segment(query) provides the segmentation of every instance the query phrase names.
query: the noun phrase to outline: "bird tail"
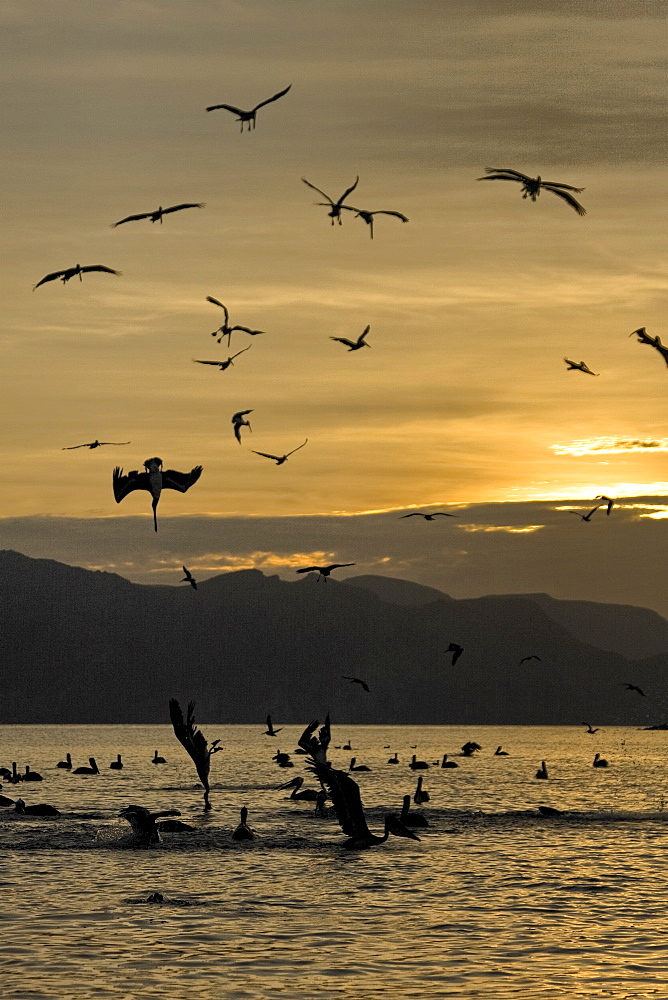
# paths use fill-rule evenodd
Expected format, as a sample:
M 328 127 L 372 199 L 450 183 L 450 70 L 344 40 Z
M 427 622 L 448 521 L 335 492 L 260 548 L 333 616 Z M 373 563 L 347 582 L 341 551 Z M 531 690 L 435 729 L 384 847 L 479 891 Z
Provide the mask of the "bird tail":
M 154 497 L 152 501 L 152 505 L 154 524 L 154 529 L 156 533 L 158 531 L 157 520 L 157 511 L 158 499 Z

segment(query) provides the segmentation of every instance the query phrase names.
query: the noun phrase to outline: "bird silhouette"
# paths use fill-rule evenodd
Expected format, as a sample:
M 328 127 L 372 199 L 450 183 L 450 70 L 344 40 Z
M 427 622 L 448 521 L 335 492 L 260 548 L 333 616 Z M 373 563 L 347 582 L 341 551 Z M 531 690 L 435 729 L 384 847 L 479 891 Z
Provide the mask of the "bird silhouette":
M 593 761 L 592 766 L 598 768 L 608 768 L 609 764 L 608 760 L 601 757 L 599 753 L 596 753 Z
M 193 761 L 196 771 L 204 790 L 204 812 L 212 809 L 209 799 L 210 790 L 209 779 L 211 756 L 222 750 L 219 739 L 212 741 L 210 745 L 195 723 L 194 711 L 195 703 L 192 701 L 188 703 L 185 720 L 178 699 L 170 698 L 169 703 L 170 717 L 175 735 Z
M 342 343 L 349 347 L 349 352 L 358 350 L 363 347 L 370 347 L 369 343 L 366 343 L 365 338 L 371 327 L 367 326 L 357 339 L 357 341 L 352 341 L 346 338 L 330 337 L 330 340 Z
M 590 375 L 598 377 L 601 373 L 595 373 L 588 367 L 584 361 L 579 362 L 575 362 L 565 357 L 564 360 L 567 365 L 567 370 L 578 370 Z
M 330 208 L 328 215 L 331 219 L 331 223 L 333 226 L 336 220 L 340 226 L 342 223 L 341 215 L 344 201 L 352 192 L 356 187 L 359 182 L 359 176 L 357 176 L 355 182 L 348 188 L 344 192 L 336 202 L 331 199 L 327 194 L 303 177 L 301 181 L 327 199 L 324 203 L 315 203 L 321 206 Z
M 241 124 L 240 132 L 244 132 L 244 123 L 247 123 L 247 131 L 254 130 L 256 125 L 256 113 L 262 107 L 277 100 L 286 94 L 291 88 L 291 84 L 289 86 L 267 99 L 261 102 L 249 111 L 245 111 L 233 106 L 226 104 L 220 104 L 206 107 L 206 111 L 209 112 L 214 110 L 223 109 L 237 115 L 237 119 Z
M 121 446 L 130 444 L 130 441 L 122 442 L 118 442 L 100 441 L 96 439 L 95 441 L 74 446 L 66 446 L 60 450 L 74 450 L 82 448 L 94 449 L 103 446 L 111 445 L 116 446 Z
M 454 666 L 464 650 L 462 646 L 452 641 L 444 652 L 453 652 L 452 661 L 452 665 Z
M 632 332 L 629 336 L 637 335 L 638 339 L 638 342 L 652 346 L 663 358 L 667 366 L 668 364 L 668 349 L 663 345 L 659 336 L 652 337 L 646 333 L 646 328 L 642 327 Z
M 234 414 L 231 419 L 234 430 L 234 434 L 238 442 L 241 444 L 241 427 L 247 426 L 252 433 L 250 421 L 243 418 L 254 411 L 251 409 L 243 411 L 239 411 Z
M 405 223 L 409 221 L 407 217 L 401 213 L 394 211 L 386 211 L 382 210 L 372 211 L 363 210 L 347 205 L 341 205 L 343 209 L 354 212 L 357 217 L 361 218 L 369 227 L 370 233 L 370 238 L 373 239 L 373 232 L 374 216 L 380 214 L 392 216 L 398 218 Z
M 326 582 L 332 571 L 336 569 L 348 567 L 356 565 L 354 562 L 349 564 L 333 564 L 326 566 L 312 566 L 303 568 L 296 570 L 296 573 L 301 574 L 311 572 L 318 572 L 317 583 L 322 576 Z
M 227 358 L 225 361 L 212 361 L 208 360 L 192 359 L 194 363 L 199 363 L 212 366 L 217 366 L 222 371 L 224 371 L 231 366 L 233 366 L 233 362 L 236 357 L 250 349 L 251 345 L 248 346 L 248 347 Z
M 539 662 L 542 662 L 541 658 L 534 654 L 532 654 L 524 657 L 519 661 L 520 665 L 525 662 L 535 660 Z
M 185 575 L 181 582 L 188 582 L 193 589 L 197 590 L 197 583 L 195 579 L 189 570 L 183 565 L 183 571 Z
M 224 316 L 224 323 L 217 330 L 212 332 L 211 336 L 218 338 L 216 342 L 220 344 L 226 335 L 228 339 L 228 349 L 231 343 L 231 336 L 233 332 L 238 331 L 244 332 L 252 336 L 261 335 L 265 331 L 251 329 L 244 326 L 238 325 L 229 326 L 229 312 L 226 306 L 218 300 L 211 296 L 207 296 L 205 300 L 223 309 Z
M 112 225 L 113 228 L 132 221 L 137 221 L 145 219 L 150 219 L 152 223 L 159 221 L 162 225 L 162 220 L 164 215 L 187 209 L 205 207 L 205 203 L 184 203 L 165 208 L 160 206 L 155 210 L 149 212 L 131 215 L 120 220 Z
M 251 450 L 256 454 L 274 460 L 278 466 L 285 463 L 289 457 L 297 451 L 304 447 L 308 441 L 308 437 L 302 444 L 291 451 L 281 456 L 276 456 L 272 454 L 259 452 L 260 451 Z
M 233 839 L 237 841 L 248 840 L 253 840 L 255 836 L 254 832 L 247 824 L 248 810 L 246 807 L 242 807 L 240 811 L 240 822 L 231 835 Z
M 592 725 L 588 723 L 581 723 L 586 726 L 587 726 L 586 734 L 590 734 L 592 735 L 599 731 L 599 727 L 592 727 Z
M 595 512 L 599 509 L 601 505 L 597 505 L 585 515 L 583 515 L 578 511 L 569 511 L 569 512 L 578 516 L 584 521 L 589 522 Z
M 268 715 L 266 718 L 267 729 L 264 734 L 268 736 L 273 737 L 277 735 L 277 733 L 281 731 L 281 728 L 275 729 L 272 724 L 271 715 Z
M 629 683 L 624 683 L 625 688 L 630 691 L 634 691 L 638 693 L 641 697 L 646 697 L 645 692 L 639 687 L 633 684 Z
M 440 516 L 457 517 L 458 515 L 448 513 L 444 512 L 436 512 L 429 514 L 418 512 L 413 512 L 405 515 L 401 515 L 399 519 L 417 516 L 423 517 L 426 521 L 432 521 L 436 516 Z
M 359 684 L 365 692 L 370 693 L 370 689 L 368 685 L 364 680 L 354 677 L 346 675 L 342 675 L 342 679 L 348 680 L 353 684 Z
M 67 282 L 77 275 L 82 282 L 82 274 L 90 272 L 103 272 L 119 276 L 123 273 L 103 265 L 95 265 L 83 266 L 76 264 L 75 266 L 45 275 L 33 288 L 33 291 L 42 285 L 46 283 L 60 278 L 63 283 Z
M 520 172 L 506 168 L 493 168 L 485 167 L 485 172 L 488 176 L 476 178 L 481 181 L 500 180 L 514 181 L 522 185 L 522 199 L 530 198 L 534 203 L 542 189 L 550 191 L 568 203 L 579 215 L 584 216 L 587 210 L 568 192 L 572 191 L 579 193 L 585 189 L 561 183 L 548 181 L 543 181 L 541 177 L 532 178 Z
M 165 816 L 176 816 L 181 815 L 179 810 L 174 809 L 151 812 L 146 808 L 136 805 L 130 805 L 117 814 L 127 820 L 131 825 L 135 839 L 137 845 L 148 847 L 160 843 L 160 837 L 156 822 L 158 818 Z
M 145 472 L 132 471 L 124 476 L 122 468 L 117 466 L 113 471 L 112 482 L 115 501 L 119 503 L 131 492 L 135 490 L 146 490 L 151 494 L 154 525 L 154 529 L 157 533 L 157 508 L 161 493 L 163 489 L 170 489 L 184 493 L 199 479 L 203 468 L 201 465 L 196 466 L 188 473 L 179 472 L 171 469 L 162 471 L 162 458 L 155 457 L 147 459 L 144 463 Z
M 594 498 L 600 500 L 607 502 L 607 506 L 606 515 L 610 515 L 613 506 L 616 501 L 612 498 L 608 497 L 604 495 L 600 495 Z

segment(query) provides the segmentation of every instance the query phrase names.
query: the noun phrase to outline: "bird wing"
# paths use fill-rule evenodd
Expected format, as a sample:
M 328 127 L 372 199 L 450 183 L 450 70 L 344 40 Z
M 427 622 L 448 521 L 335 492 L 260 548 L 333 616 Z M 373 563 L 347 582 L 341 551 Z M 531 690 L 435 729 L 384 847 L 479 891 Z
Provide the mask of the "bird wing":
M 232 360 L 241 354 L 250 349 L 252 345 L 249 345 L 248 347 L 238 352 L 229 359 L 227 360 Z
M 209 365 L 219 366 L 225 362 L 196 359 L 192 359 L 194 363 L 199 363 Z
M 399 218 L 403 222 L 407 222 L 410 220 L 404 215 L 396 211 L 378 210 L 367 214 L 373 215 L 380 214 L 384 214 Z
M 336 204 L 340 206 L 345 199 L 356 187 L 359 182 L 359 176 L 357 176 L 355 182 L 348 188 L 344 192 L 340 197 Z
M 286 94 L 290 90 L 292 85 L 289 86 L 262 102 L 258 104 L 252 109 L 255 113 L 259 108 L 277 100 Z
M 193 467 L 189 473 L 184 473 L 169 469 L 164 471 L 162 475 L 162 484 L 163 488 L 169 488 L 184 493 L 200 478 L 203 467 L 200 465 Z
M 169 207 L 163 210 L 162 214 L 167 214 L 182 210 L 196 207 L 201 208 L 205 207 L 205 203 L 184 203 Z
M 354 342 L 346 338 L 330 337 L 329 339 L 336 342 L 340 342 L 348 346 L 352 347 L 356 346 L 356 342 Z
M 206 739 L 195 724 L 194 713 L 194 702 L 188 702 L 186 719 L 184 720 L 182 711 L 178 701 L 172 698 L 169 702 L 170 717 L 175 735 L 195 764 L 197 773 L 206 791 L 209 790 L 208 778 L 210 767 L 210 756 Z
M 370 329 L 370 325 L 368 325 L 360 335 L 358 338 L 357 343 L 363 342 L 368 333 Z
M 238 115 L 243 115 L 248 113 L 234 106 L 229 105 L 225 104 L 220 104 L 218 105 L 210 106 L 206 108 L 207 113 L 208 112 L 219 109 L 224 109 L 229 111 Z
M 586 189 L 582 188 L 575 187 L 571 185 L 555 182 L 545 181 L 541 181 L 541 187 L 558 188 L 573 191 L 580 193 Z
M 514 179 L 528 181 L 532 179 L 527 175 L 509 168 L 493 168 L 485 167 L 484 169 L 486 174 L 492 174 L 511 175 L 505 177 L 479 178 L 482 179 Z
M 399 519 L 415 516 L 426 516 L 420 513 L 414 512 L 405 515 L 401 515 Z
M 231 327 L 229 332 L 240 331 L 245 332 L 252 336 L 265 333 L 263 331 L 257 330 L 253 330 L 240 325 L 236 325 Z
M 355 781 L 347 773 L 334 769 L 327 765 L 315 761 L 312 769 L 320 781 L 328 790 L 333 803 L 337 819 L 344 833 L 352 837 L 364 837 L 370 835 L 364 814 L 359 787 Z
M 233 422 L 240 418 L 254 411 L 251 409 L 250 409 L 243 411 L 239 411 L 234 414 L 232 418 Z
M 308 444 L 308 437 L 302 444 L 291 451 L 287 453 L 286 457 L 287 457 L 297 451 L 304 447 L 307 442 Z
M 267 453 L 263 453 L 258 451 L 252 450 L 251 451 L 263 457 L 265 457 L 278 461 L 280 457 Z
M 240 429 L 242 425 L 239 423 L 235 423 L 234 426 L 234 434 L 238 442 L 241 443 L 241 440 Z
M 434 514 L 432 514 L 432 517 L 438 516 L 442 516 L 455 517 L 459 515 L 443 512 L 434 512 Z
M 668 349 L 662 344 L 658 335 L 652 340 L 651 345 L 661 354 L 665 361 L 668 366 Z
M 556 189 L 545 184 L 540 185 L 546 188 L 566 202 L 581 216 L 586 215 L 586 209 L 571 195 L 566 191 Z
M 302 181 L 308 186 L 319 193 L 326 199 L 329 204 L 333 206 L 334 204 L 331 198 L 327 195 L 325 193 L 303 177 L 302 176 Z
M 66 446 L 61 449 L 62 450 L 74 450 L 85 447 L 90 447 L 89 443 L 85 443 L 77 446 Z
M 229 320 L 229 314 L 227 309 L 225 305 L 218 300 L 211 296 L 207 296 L 205 300 L 223 309 L 225 317 L 225 321 L 226 325 Z
M 48 274 L 41 279 L 33 288 L 33 290 L 45 283 L 50 281 L 55 280 L 67 274 L 74 269 L 69 268 L 59 271 Z
M 297 574 L 311 572 L 315 571 L 320 572 L 320 567 L 314 566 L 303 568 L 295 570 Z M 257 454 L 263 454 L 262 452 Z M 267 457 L 273 457 L 272 455 Z
M 117 442 L 103 441 L 97 443 L 101 446 L 104 445 L 108 445 L 119 446 L 126 445 L 131 443 L 131 441 L 121 442 Z
M 150 213 L 143 213 L 139 214 L 131 215 L 111 225 L 113 229 L 114 228 L 128 222 L 132 221 L 136 221 L 144 219 L 151 217 L 153 213 L 149 212 Z
M 123 475 L 123 469 L 118 466 L 114 468 L 112 476 L 112 485 L 115 499 L 118 504 L 131 492 L 137 490 L 146 490 L 151 493 L 150 477 L 147 472 L 132 471 L 127 475 Z
M 193 579 L 192 576 L 191 572 L 184 566 L 182 568 L 186 578 L 189 581 Z
M 103 265 L 90 265 L 88 266 L 83 266 L 81 269 L 82 272 L 91 272 L 96 271 L 108 273 L 119 276 L 123 273 Z

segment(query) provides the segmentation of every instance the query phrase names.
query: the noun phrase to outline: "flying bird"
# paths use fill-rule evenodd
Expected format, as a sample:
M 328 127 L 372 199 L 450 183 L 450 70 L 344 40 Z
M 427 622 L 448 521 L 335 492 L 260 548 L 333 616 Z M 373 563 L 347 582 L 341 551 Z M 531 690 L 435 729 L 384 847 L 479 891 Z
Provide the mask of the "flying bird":
M 607 506 L 606 515 L 610 515 L 613 506 L 615 501 L 614 498 L 611 498 L 604 495 L 600 495 L 594 498 L 599 499 L 606 502 Z
M 209 781 L 210 764 L 211 756 L 223 749 L 219 746 L 220 740 L 212 741 L 210 747 L 203 734 L 195 724 L 194 711 L 195 703 L 189 701 L 185 720 L 178 700 L 171 698 L 169 702 L 170 717 L 175 735 L 195 764 L 196 771 L 204 789 L 204 810 L 208 811 L 212 809 L 209 799 L 210 790 Z
M 332 571 L 339 568 L 343 568 L 356 565 L 354 562 L 349 564 L 332 564 L 324 567 L 314 566 L 298 569 L 297 568 L 296 573 L 301 574 L 311 572 L 317 572 L 319 575 L 316 582 L 322 577 L 326 582 Z
M 260 451 L 251 450 L 256 454 L 274 460 L 279 465 L 284 464 L 291 455 L 305 446 L 308 441 L 308 437 L 303 443 L 303 444 L 282 456 L 276 456 L 272 454 L 259 452 Z
M 241 133 L 244 129 L 244 123 L 247 123 L 247 130 L 255 129 L 256 123 L 256 113 L 262 107 L 277 100 L 286 94 L 291 88 L 291 84 L 289 86 L 267 99 L 259 103 L 251 111 L 244 111 L 234 106 L 226 104 L 213 105 L 206 108 L 207 112 L 220 109 L 228 110 L 232 113 L 238 115 L 237 119 L 241 124 Z
M 637 335 L 639 342 L 653 347 L 659 352 L 668 366 L 668 349 L 663 345 L 659 336 L 652 337 L 647 334 L 645 327 L 637 329 L 631 334 L 629 336 Z
M 234 414 L 231 419 L 234 430 L 234 434 L 238 442 L 241 444 L 241 427 L 247 426 L 252 433 L 250 421 L 243 418 L 254 411 L 251 409 L 243 411 L 239 411 Z
M 531 654 L 522 658 L 520 661 L 520 665 L 525 662 L 535 660 L 539 662 L 542 662 L 541 658 L 535 654 Z
M 357 339 L 357 341 L 352 341 L 346 338 L 330 337 L 330 340 L 344 344 L 349 347 L 349 352 L 358 350 L 364 346 L 368 347 L 372 346 L 365 342 L 365 338 L 371 327 L 367 326 Z
M 578 516 L 584 521 L 589 522 L 595 512 L 599 509 L 601 505 L 597 505 L 585 515 L 582 514 L 578 511 L 569 511 L 569 512 Z
M 46 283 L 60 278 L 64 284 L 77 275 L 82 282 L 82 274 L 89 272 L 103 272 L 119 276 L 123 273 L 103 265 L 96 265 L 82 266 L 78 264 L 72 267 L 45 275 L 33 288 L 33 291 L 37 288 Z
M 405 515 L 401 515 L 399 519 L 406 518 L 414 516 L 419 516 L 423 517 L 427 521 L 432 521 L 437 516 L 442 516 L 455 517 L 459 515 L 442 512 L 435 512 L 431 514 L 427 514 L 419 512 L 413 512 Z
M 215 331 L 213 331 L 211 335 L 218 338 L 216 342 L 220 344 L 226 335 L 228 339 L 228 348 L 231 343 L 231 336 L 233 332 L 238 331 L 244 332 L 252 336 L 264 334 L 262 330 L 255 330 L 239 325 L 229 326 L 229 312 L 226 306 L 218 300 L 211 296 L 207 296 L 205 300 L 223 309 L 224 317 L 224 323 Z
M 145 472 L 132 471 L 124 476 L 122 468 L 117 466 L 113 471 L 112 482 L 115 501 L 119 503 L 131 492 L 135 490 L 146 490 L 151 494 L 154 523 L 154 529 L 157 533 L 157 506 L 163 489 L 170 489 L 185 493 L 200 477 L 203 467 L 199 465 L 194 467 L 189 473 L 183 473 L 171 469 L 162 471 L 162 458 L 155 457 L 147 459 L 144 463 Z
M 264 734 L 268 736 L 273 737 L 277 735 L 277 733 L 281 731 L 281 728 L 275 729 L 272 724 L 271 715 L 268 715 L 266 719 L 267 729 Z
M 579 362 L 575 362 L 565 357 L 564 360 L 567 365 L 567 370 L 578 370 L 591 375 L 598 377 L 601 373 L 595 373 L 588 367 L 584 361 Z
M 370 238 L 373 239 L 373 232 L 374 216 L 380 214 L 388 215 L 398 218 L 405 223 L 409 221 L 407 217 L 401 213 L 394 211 L 382 211 L 384 210 L 370 211 L 363 210 L 347 205 L 341 205 L 343 209 L 352 211 L 369 226 L 370 234 Z
M 444 652 L 453 652 L 452 661 L 452 665 L 454 666 L 464 650 L 462 646 L 452 641 Z
M 568 203 L 579 215 L 584 216 L 587 210 L 568 192 L 572 191 L 579 193 L 585 189 L 565 184 L 548 181 L 543 181 L 541 177 L 531 178 L 520 172 L 505 168 L 491 168 L 485 167 L 485 172 L 488 176 L 476 178 L 485 181 L 496 180 L 504 180 L 517 182 L 522 184 L 523 199 L 530 198 L 534 203 L 542 189 L 550 191 Z
M 348 680 L 353 684 L 359 684 L 365 692 L 370 693 L 370 689 L 368 685 L 364 680 L 354 677 L 346 675 L 342 675 L 342 679 Z
M 197 583 L 195 579 L 189 570 L 184 566 L 182 566 L 185 575 L 181 582 L 186 582 L 190 584 L 193 589 L 197 590 Z
M 122 442 L 118 442 L 100 441 L 96 439 L 95 441 L 74 446 L 66 446 L 60 450 L 75 450 L 81 448 L 85 448 L 94 449 L 99 447 L 108 445 L 121 446 L 130 444 L 130 441 Z
M 205 203 L 184 203 L 165 208 L 159 206 L 156 210 L 144 213 L 131 215 L 120 220 L 112 225 L 112 229 L 128 222 L 150 219 L 152 223 L 159 221 L 162 225 L 162 220 L 164 215 L 191 208 L 201 208 L 205 207 Z
M 196 359 L 192 359 L 194 363 L 199 363 L 207 365 L 217 366 L 222 372 L 233 365 L 233 360 L 242 353 L 250 349 L 251 345 L 248 346 L 248 347 L 229 357 L 224 361 L 213 361 Z
M 359 176 L 357 176 L 355 182 L 348 188 L 344 192 L 336 202 L 335 202 L 325 193 L 303 177 L 301 181 L 327 199 L 324 203 L 316 203 L 317 205 L 325 207 L 330 207 L 328 214 L 331 219 L 331 224 L 334 225 L 336 219 L 341 226 L 342 222 L 341 215 L 345 198 L 349 196 L 356 187 L 359 181 Z
M 592 727 L 592 725 L 587 723 L 581 723 L 586 726 L 587 726 L 586 734 L 588 734 L 592 735 L 599 731 L 599 727 Z
M 645 692 L 639 687 L 633 684 L 629 683 L 625 683 L 624 685 L 627 690 L 637 692 L 641 697 L 646 697 Z

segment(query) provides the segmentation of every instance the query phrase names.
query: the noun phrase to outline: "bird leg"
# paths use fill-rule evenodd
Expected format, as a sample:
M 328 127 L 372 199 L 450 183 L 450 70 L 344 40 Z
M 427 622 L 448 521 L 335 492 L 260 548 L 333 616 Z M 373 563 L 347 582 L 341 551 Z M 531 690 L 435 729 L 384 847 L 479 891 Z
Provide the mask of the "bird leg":
M 154 522 L 154 531 L 156 532 L 158 531 L 157 520 L 157 507 L 159 498 L 154 497 L 152 501 L 152 506 Z

